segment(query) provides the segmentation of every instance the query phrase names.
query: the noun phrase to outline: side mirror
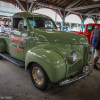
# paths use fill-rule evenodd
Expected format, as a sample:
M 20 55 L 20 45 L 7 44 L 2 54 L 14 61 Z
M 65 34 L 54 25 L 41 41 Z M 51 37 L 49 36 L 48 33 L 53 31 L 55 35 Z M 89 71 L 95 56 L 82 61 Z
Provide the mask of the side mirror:
M 24 30 L 24 26 L 21 22 L 21 24 L 18 24 L 18 29 L 19 31 L 23 31 Z

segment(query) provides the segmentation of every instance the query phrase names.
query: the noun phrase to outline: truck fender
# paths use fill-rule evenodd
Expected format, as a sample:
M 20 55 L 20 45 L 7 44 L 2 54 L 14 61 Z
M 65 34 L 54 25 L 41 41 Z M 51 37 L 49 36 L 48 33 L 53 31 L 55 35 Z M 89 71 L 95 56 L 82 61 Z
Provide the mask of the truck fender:
M 7 46 L 6 41 L 2 38 L 0 38 L 0 52 L 7 52 Z
M 52 83 L 53 81 L 54 83 L 60 81 L 58 80 L 64 79 L 66 72 L 66 65 L 64 60 L 62 56 L 56 52 L 52 50 L 40 48 L 37 48 L 29 50 L 26 54 L 25 63 L 25 71 L 30 67 L 30 63 L 34 62 L 37 63 L 42 66 L 45 71 L 46 72 L 48 76 Z

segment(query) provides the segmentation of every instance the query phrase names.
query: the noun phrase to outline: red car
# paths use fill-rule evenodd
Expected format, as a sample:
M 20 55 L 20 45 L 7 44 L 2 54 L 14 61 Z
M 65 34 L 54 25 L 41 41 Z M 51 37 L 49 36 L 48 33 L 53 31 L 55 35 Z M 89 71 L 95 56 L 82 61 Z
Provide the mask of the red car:
M 94 27 L 97 26 L 98 26 L 99 30 L 100 28 L 100 24 L 99 24 L 90 23 L 86 25 L 85 28 L 84 32 L 74 31 L 70 31 L 72 32 L 82 34 L 86 36 L 88 38 L 89 44 L 91 43 L 90 39 L 92 30 L 94 30 Z

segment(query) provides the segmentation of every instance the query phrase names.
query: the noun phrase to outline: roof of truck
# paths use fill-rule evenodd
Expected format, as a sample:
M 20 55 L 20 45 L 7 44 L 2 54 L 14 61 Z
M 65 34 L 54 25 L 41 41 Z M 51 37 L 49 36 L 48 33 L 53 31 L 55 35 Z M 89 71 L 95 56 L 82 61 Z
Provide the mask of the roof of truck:
M 16 13 L 12 16 L 15 17 L 25 17 L 23 18 L 30 17 L 34 17 L 32 16 L 37 17 L 43 17 L 51 19 L 53 19 L 48 16 L 41 14 L 35 13 L 23 12 L 19 12 L 17 13 Z
M 100 24 L 94 23 L 89 23 L 85 25 L 91 25 L 95 26 L 96 25 L 100 25 Z

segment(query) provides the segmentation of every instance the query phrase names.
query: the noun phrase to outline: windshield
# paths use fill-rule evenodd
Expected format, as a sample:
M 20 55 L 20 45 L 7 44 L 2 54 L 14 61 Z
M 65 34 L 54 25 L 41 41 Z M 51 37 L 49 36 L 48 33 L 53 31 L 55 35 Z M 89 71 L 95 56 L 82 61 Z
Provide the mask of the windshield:
M 34 19 L 33 21 L 33 17 L 28 17 L 28 21 L 32 29 L 33 27 L 36 28 L 45 28 L 56 29 L 57 28 L 53 20 L 47 18 L 41 17 L 34 17 Z

